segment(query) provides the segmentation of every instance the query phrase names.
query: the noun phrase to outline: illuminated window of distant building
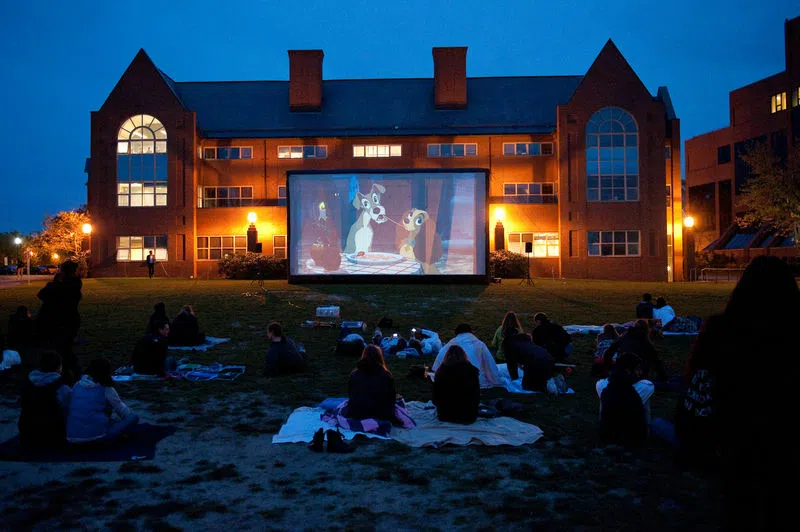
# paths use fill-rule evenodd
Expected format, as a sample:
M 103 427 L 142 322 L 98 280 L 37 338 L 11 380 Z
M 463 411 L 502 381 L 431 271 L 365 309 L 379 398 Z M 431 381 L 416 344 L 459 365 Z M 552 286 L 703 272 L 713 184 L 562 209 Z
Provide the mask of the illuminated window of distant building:
M 253 187 L 249 186 L 234 186 L 232 187 L 203 187 L 202 208 L 230 207 L 253 206 Z
M 477 144 L 427 144 L 427 156 L 432 158 L 447 157 L 470 157 L 477 156 Z
M 540 204 L 552 204 L 557 203 L 558 183 L 503 183 L 504 195 L 504 202 L 509 203 Z
M 245 255 L 247 252 L 247 237 L 244 235 L 229 235 L 227 236 L 199 236 L 196 238 L 197 246 L 197 260 L 219 260 L 236 255 Z
M 586 160 L 587 200 L 593 202 L 639 201 L 638 188 L 639 184 L 638 145 L 638 130 L 634 118 L 625 110 L 613 107 L 606 107 L 593 114 L 586 127 Z
M 298 159 L 327 158 L 327 146 L 321 145 L 303 145 L 299 146 L 278 146 L 278 159 Z
M 800 106 L 800 86 L 799 86 L 792 91 L 792 106 L 795 107 Z
M 671 208 L 672 204 L 672 198 L 671 185 L 667 185 L 666 188 L 666 206 Z
M 554 232 L 547 233 L 543 232 L 513 232 L 508 234 L 508 251 L 521 254 L 525 254 L 525 244 L 529 241 L 532 245 L 532 257 L 559 257 L 559 237 L 558 233 Z
M 276 258 L 283 259 L 287 257 L 286 235 L 273 235 L 273 254 Z
M 540 142 L 534 143 L 503 143 L 503 156 L 547 156 L 553 154 L 553 143 L 549 142 L 540 143 Z
M 771 113 L 775 113 L 787 109 L 787 103 L 786 92 L 783 92 L 776 94 L 771 97 Z
M 589 231 L 587 240 L 588 244 L 588 256 L 640 256 L 640 231 Z
M 353 158 L 377 158 L 400 157 L 402 156 L 402 145 L 353 145 Z
M 143 114 L 134 116 L 125 121 L 118 132 L 117 159 L 117 206 L 122 207 L 158 207 L 167 206 L 168 187 L 167 154 L 167 133 L 162 123 L 152 116 Z
M 167 235 L 158 235 L 156 236 L 117 236 L 117 253 L 116 251 L 117 262 L 143 262 L 150 251 L 153 251 L 157 261 L 168 261 L 167 244 Z
M 240 146 L 231 146 L 229 147 L 209 147 L 203 148 L 203 158 L 207 160 L 247 160 L 252 159 L 252 147 Z

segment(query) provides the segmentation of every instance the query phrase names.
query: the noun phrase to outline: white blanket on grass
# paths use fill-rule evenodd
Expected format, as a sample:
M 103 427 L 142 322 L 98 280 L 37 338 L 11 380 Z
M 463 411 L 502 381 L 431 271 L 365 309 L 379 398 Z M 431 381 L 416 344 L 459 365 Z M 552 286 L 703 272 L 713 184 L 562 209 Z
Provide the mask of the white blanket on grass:
M 169 346 L 169 350 L 196 351 L 205 352 L 210 348 L 223 343 L 230 341 L 230 338 L 221 338 L 206 336 L 205 344 L 194 346 Z
M 341 430 L 344 439 L 352 439 L 357 433 L 371 438 L 387 440 L 391 439 L 413 447 L 439 447 L 446 444 L 461 445 L 518 445 L 532 444 L 542 437 L 543 433 L 539 427 L 506 417 L 488 419 L 480 418 L 472 425 L 464 425 L 441 422 L 436 417 L 436 411 L 432 404 L 413 401 L 406 404 L 410 415 L 418 425 L 412 429 L 404 429 L 393 427 L 389 436 L 385 437 L 374 434 Z M 313 438 L 314 432 L 320 428 L 331 429 L 331 426 L 320 420 L 320 415 L 325 411 L 321 408 L 301 407 L 292 412 L 286 422 L 272 440 L 272 444 L 289 443 L 309 443 Z
M 601 334 L 603 331 L 603 326 L 591 325 L 568 325 L 563 327 L 569 334 Z M 664 336 L 694 336 L 700 333 L 696 332 L 677 332 L 663 331 L 662 329 L 661 334 Z M 612 324 L 616 326 L 617 324 Z
M 519 377 L 515 380 L 511 380 L 507 365 L 508 364 L 498 364 L 497 366 L 505 388 L 511 393 L 528 394 L 533 394 L 544 393 L 542 392 L 522 389 L 522 379 L 524 372 L 522 368 L 517 369 Z M 567 394 L 573 394 L 576 392 L 570 387 L 566 393 Z

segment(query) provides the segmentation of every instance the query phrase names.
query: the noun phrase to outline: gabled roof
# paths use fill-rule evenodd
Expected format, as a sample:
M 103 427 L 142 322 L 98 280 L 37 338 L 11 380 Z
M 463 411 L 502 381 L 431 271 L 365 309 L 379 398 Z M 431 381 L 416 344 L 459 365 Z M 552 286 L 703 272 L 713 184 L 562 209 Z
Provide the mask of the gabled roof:
M 529 133 L 549 133 L 556 129 L 556 107 L 568 102 L 584 76 L 503 77 L 467 78 L 468 107 L 462 110 L 437 110 L 434 105 L 433 79 L 376 79 L 323 81 L 323 104 L 320 112 L 290 112 L 288 103 L 289 81 L 211 82 L 174 82 L 162 73 L 167 83 L 187 109 L 195 111 L 201 135 L 208 138 L 258 138 L 283 137 L 488 134 Z

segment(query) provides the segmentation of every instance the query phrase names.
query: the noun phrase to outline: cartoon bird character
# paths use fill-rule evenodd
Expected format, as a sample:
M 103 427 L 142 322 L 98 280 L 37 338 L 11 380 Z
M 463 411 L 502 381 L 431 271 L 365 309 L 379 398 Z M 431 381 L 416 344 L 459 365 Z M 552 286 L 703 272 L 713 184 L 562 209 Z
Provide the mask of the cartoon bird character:
M 424 274 L 436 274 L 440 273 L 434 263 L 444 255 L 440 235 L 435 230 L 435 222 L 430 221 L 430 216 L 425 210 L 411 209 L 403 213 L 398 233 L 399 254 L 406 258 L 421 263 Z

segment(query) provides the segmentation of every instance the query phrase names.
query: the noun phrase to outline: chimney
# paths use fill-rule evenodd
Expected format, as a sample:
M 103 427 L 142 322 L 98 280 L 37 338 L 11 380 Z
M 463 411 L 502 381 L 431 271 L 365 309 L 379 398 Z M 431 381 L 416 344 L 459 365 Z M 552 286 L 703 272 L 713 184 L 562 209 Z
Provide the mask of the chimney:
M 466 60 L 467 47 L 434 47 L 432 51 L 434 62 L 434 101 L 437 109 L 464 109 L 467 105 Z
M 324 54 L 322 50 L 288 50 L 290 67 L 289 80 L 289 103 L 291 111 L 320 111 L 322 104 L 322 65 Z

